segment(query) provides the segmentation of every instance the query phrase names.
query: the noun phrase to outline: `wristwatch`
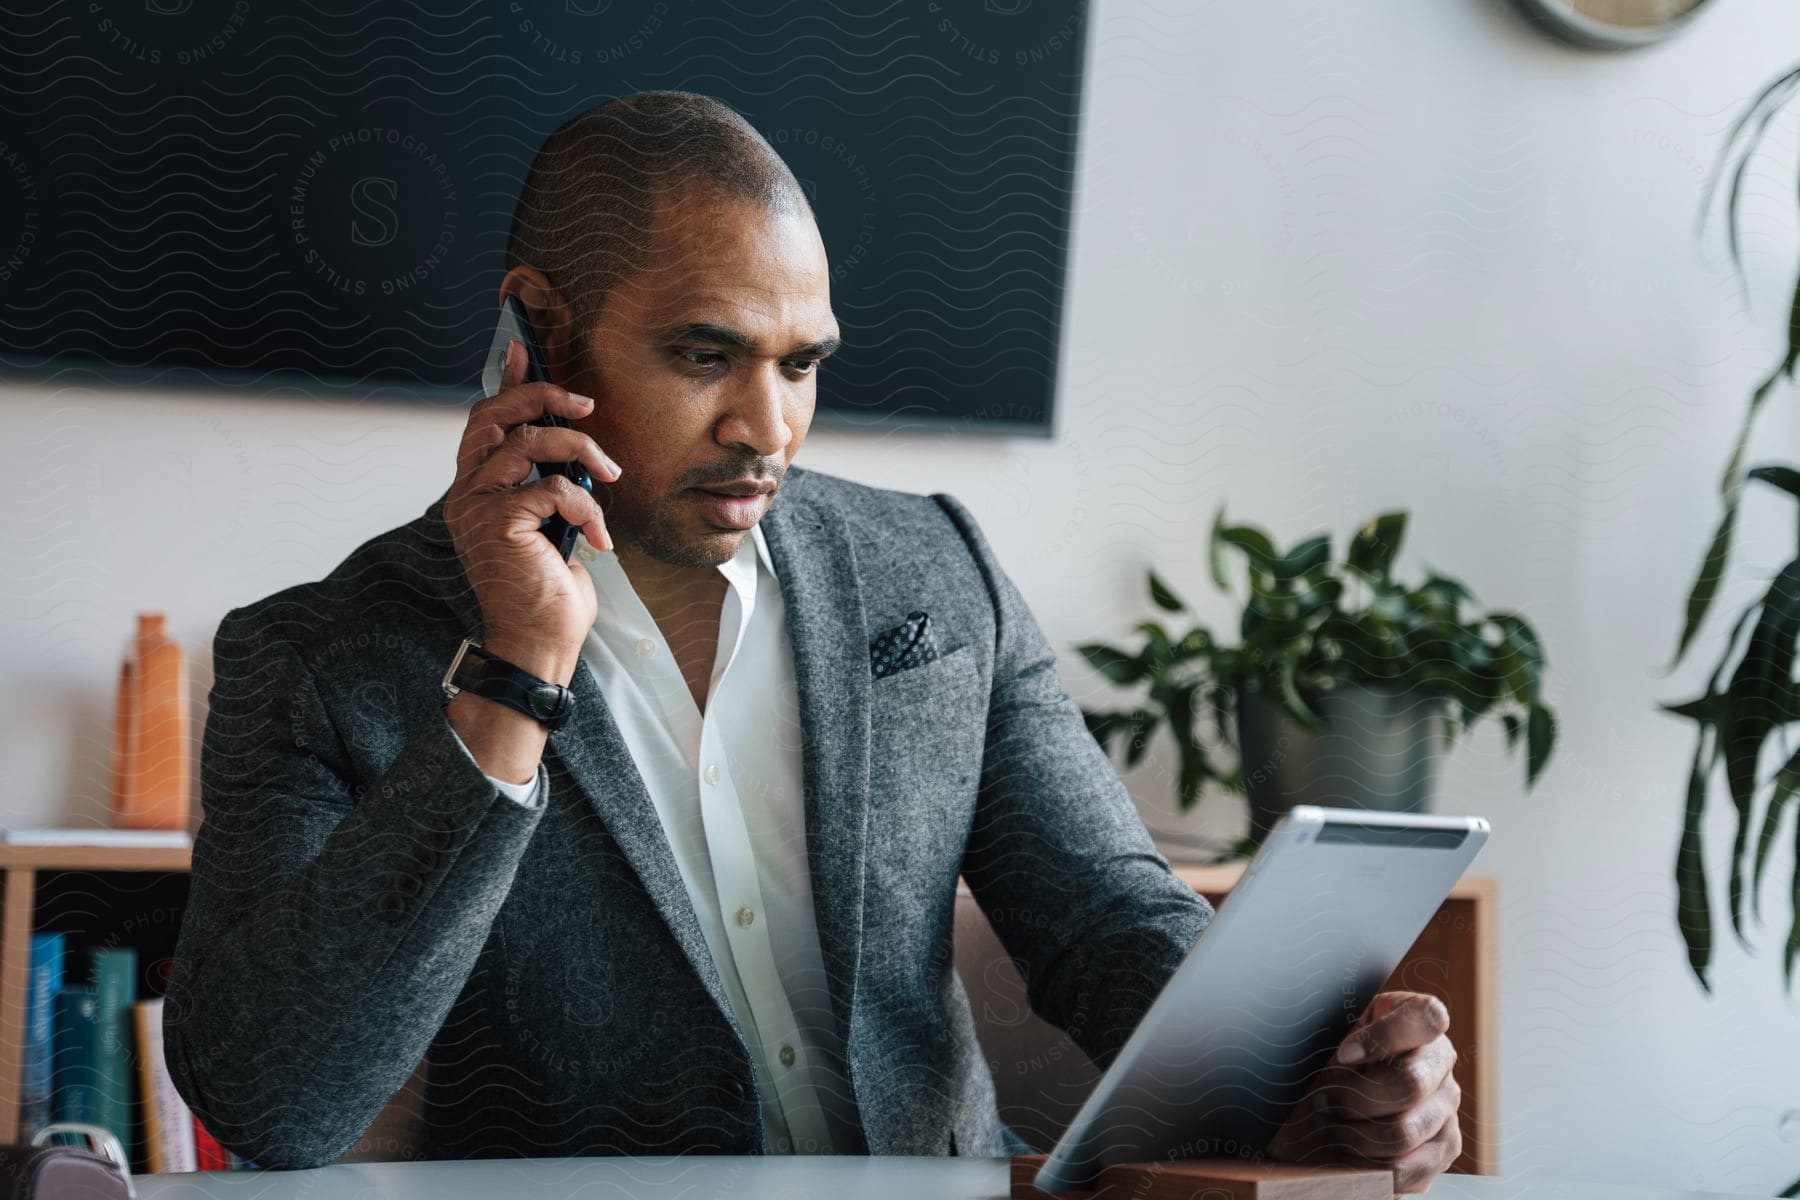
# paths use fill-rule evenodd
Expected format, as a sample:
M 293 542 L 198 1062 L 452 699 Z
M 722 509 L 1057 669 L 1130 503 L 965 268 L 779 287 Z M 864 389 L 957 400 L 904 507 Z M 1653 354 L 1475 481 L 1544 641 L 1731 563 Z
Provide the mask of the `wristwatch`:
M 535 719 L 548 731 L 555 731 L 567 723 L 575 708 L 575 697 L 569 689 L 542 679 L 507 661 L 483 652 L 479 639 L 465 637 L 443 677 L 442 684 L 446 697 L 451 698 L 465 690 L 503 704 Z

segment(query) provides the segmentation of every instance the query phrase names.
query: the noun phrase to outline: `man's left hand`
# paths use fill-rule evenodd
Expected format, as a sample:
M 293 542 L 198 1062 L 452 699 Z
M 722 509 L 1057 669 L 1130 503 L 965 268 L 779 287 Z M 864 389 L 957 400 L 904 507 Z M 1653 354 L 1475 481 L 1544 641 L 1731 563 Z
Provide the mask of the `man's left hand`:
M 1451 1072 L 1457 1056 L 1446 1035 L 1450 1020 L 1447 1006 L 1435 996 L 1410 992 L 1383 992 L 1374 997 L 1340 1047 L 1334 1062 L 1321 1069 L 1270 1145 L 1270 1159 L 1304 1164 L 1374 1166 L 1393 1170 L 1397 1193 L 1422 1193 L 1462 1152 L 1458 1115 L 1461 1091 Z

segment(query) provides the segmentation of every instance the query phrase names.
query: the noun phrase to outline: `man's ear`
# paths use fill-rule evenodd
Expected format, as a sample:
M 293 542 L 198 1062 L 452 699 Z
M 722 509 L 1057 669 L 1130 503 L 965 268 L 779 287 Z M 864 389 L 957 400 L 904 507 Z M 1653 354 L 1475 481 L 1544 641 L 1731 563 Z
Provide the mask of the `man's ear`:
M 575 352 L 573 311 L 560 292 L 541 271 L 531 266 L 519 265 L 510 270 L 502 280 L 499 296 L 500 304 L 509 295 L 517 295 L 526 310 L 527 317 L 540 343 L 552 379 L 560 386 L 568 386 L 578 362 Z

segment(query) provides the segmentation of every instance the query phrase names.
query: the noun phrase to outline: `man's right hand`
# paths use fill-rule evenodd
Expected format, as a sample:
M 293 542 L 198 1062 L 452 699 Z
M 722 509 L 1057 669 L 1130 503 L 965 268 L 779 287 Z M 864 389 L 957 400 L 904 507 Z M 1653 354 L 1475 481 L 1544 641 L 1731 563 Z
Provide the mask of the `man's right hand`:
M 535 463 L 582 462 L 594 478 L 615 481 L 621 472 L 591 437 L 575 429 L 529 424 L 550 412 L 573 420 L 591 412 L 593 401 L 546 382 L 524 383 L 526 363 L 522 345 L 510 344 L 500 392 L 473 405 L 459 448 L 457 473 L 442 510 L 455 547 L 481 609 L 485 629 L 482 640 L 487 650 L 545 679 L 566 686 L 573 675 L 585 637 L 598 613 L 593 581 L 581 564 L 564 562 L 539 528 L 544 519 L 558 512 L 599 549 L 613 548 L 599 505 L 593 497 L 558 474 L 525 483 Z

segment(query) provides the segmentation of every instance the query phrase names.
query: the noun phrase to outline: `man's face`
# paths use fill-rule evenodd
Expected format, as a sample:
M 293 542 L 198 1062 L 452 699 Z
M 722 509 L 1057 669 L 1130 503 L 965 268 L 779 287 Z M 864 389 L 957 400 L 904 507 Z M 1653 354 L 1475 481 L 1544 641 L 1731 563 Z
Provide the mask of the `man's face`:
M 810 214 L 776 215 L 753 203 L 720 197 L 707 187 L 688 187 L 659 206 L 649 267 L 613 288 L 595 328 L 587 331 L 585 369 L 571 388 L 595 398 L 594 412 L 574 423 L 622 466 L 618 482 L 595 484 L 614 544 L 674 566 L 709 567 L 726 562 L 773 501 L 773 495 L 753 496 L 747 516 L 735 518 L 699 489 L 750 479 L 773 491 L 804 440 L 814 411 L 817 365 L 837 344 L 838 328 L 830 308 L 828 260 Z

